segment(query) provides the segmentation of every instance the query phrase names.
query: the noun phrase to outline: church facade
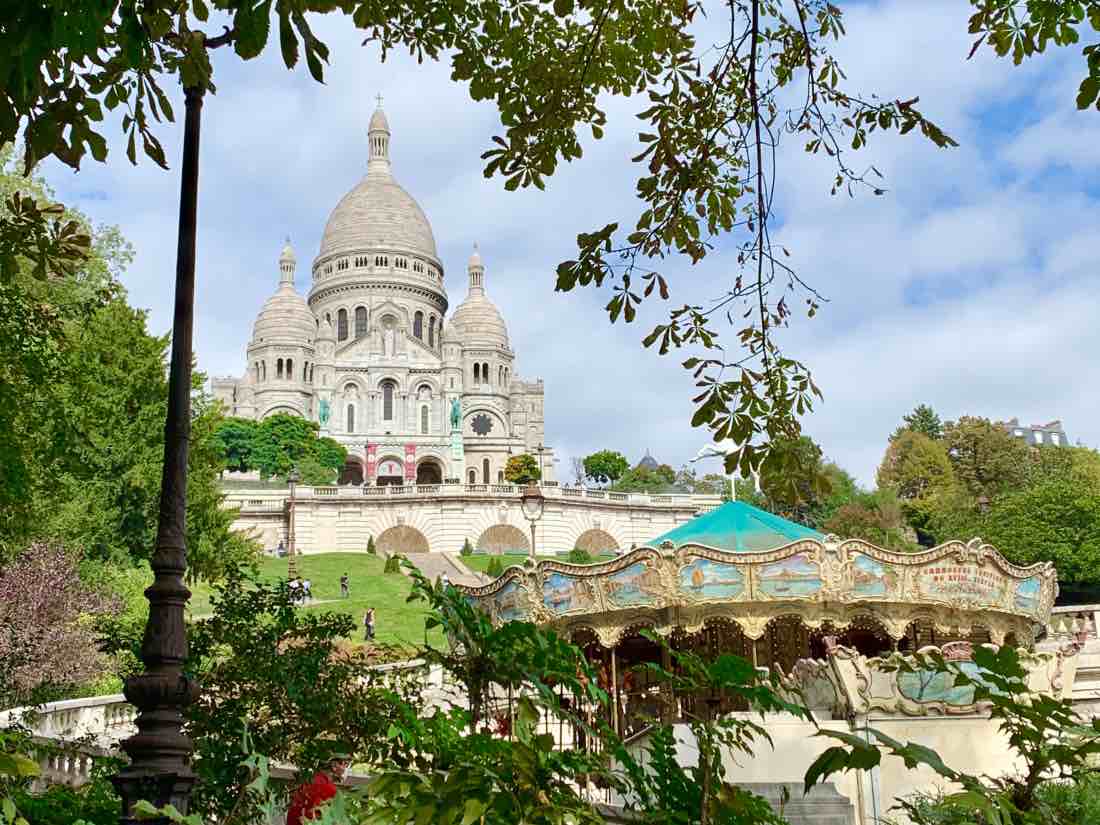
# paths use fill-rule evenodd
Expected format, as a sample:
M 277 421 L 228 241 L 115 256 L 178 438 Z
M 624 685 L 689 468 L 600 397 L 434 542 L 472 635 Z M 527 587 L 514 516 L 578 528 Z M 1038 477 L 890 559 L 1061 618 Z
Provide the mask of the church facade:
M 390 159 L 390 128 L 380 107 L 370 120 L 368 170 L 358 184 L 339 201 L 329 218 L 312 269 L 311 287 L 305 299 L 295 289 L 296 257 L 288 242 L 279 259 L 279 284 L 256 318 L 243 376 L 212 380 L 212 391 L 231 415 L 258 420 L 279 412 L 318 421 L 322 435 L 334 438 L 349 450 L 340 482 L 373 485 L 456 482 L 471 484 L 501 483 L 507 458 L 524 452 L 537 456 L 546 480 L 553 480 L 553 452 L 545 446 L 543 382 L 519 378 L 505 322 L 486 292 L 486 268 L 476 247 L 467 264 L 467 298 L 451 313 L 432 227 L 418 203 L 393 178 Z

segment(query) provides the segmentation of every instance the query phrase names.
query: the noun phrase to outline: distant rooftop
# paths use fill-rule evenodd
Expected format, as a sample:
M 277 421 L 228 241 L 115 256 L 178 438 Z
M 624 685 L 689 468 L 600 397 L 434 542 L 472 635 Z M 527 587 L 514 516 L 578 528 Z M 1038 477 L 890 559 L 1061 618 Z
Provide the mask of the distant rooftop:
M 1045 444 L 1057 446 L 1068 446 L 1069 442 L 1061 421 L 1057 419 L 1045 424 L 1021 425 L 1017 417 L 997 424 L 1003 429 L 1018 438 L 1022 439 L 1031 446 L 1039 446 Z

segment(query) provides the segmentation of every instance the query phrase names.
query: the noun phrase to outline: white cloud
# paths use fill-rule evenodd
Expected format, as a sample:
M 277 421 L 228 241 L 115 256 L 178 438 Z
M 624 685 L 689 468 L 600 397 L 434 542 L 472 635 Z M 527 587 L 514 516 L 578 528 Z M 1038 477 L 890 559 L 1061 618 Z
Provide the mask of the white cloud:
M 784 339 L 814 369 L 827 397 L 807 423 L 828 454 L 870 483 L 887 435 L 914 404 L 929 401 L 946 417 L 967 413 L 1041 421 L 1062 417 L 1070 436 L 1100 445 L 1100 418 L 1095 413 L 1100 343 L 1092 317 L 1099 240 L 1089 224 L 1098 179 L 1095 116 L 1072 111 L 1077 62 L 1056 54 L 1017 68 L 981 53 L 968 63 L 967 6 L 945 0 L 920 4 L 892 1 L 849 8 L 840 55 L 853 88 L 887 97 L 920 95 L 923 110 L 963 143 L 957 150 L 939 150 L 916 137 L 878 137 L 858 163 L 875 164 L 886 176 L 886 196 L 829 197 L 829 160 L 804 156 L 792 141 L 784 150 L 776 203 L 783 221 L 778 234 L 802 274 L 831 298 L 816 321 L 797 320 Z M 590 291 L 555 294 L 553 267 L 573 252 L 575 234 L 633 215 L 634 169 L 628 161 L 638 129 L 634 101 L 614 101 L 606 140 L 586 144 L 586 157 L 559 170 L 546 192 L 505 193 L 500 179 L 484 180 L 479 157 L 500 125 L 492 105 L 472 103 L 444 65 L 420 64 L 398 54 L 382 65 L 349 26 L 327 21 L 317 28 L 334 53 L 325 86 L 283 68 L 276 51 L 242 67 L 231 55 L 218 55 L 218 92 L 204 104 L 196 342 L 201 367 L 214 374 L 239 373 L 254 316 L 277 282 L 276 258 L 284 235 L 290 234 L 299 253 L 298 287 L 303 290 L 328 212 L 365 170 L 365 126 L 381 90 L 393 131 L 394 172 L 430 215 L 454 306 L 465 296 L 465 261 L 476 239 L 487 263 L 489 293 L 505 314 L 521 374 L 546 380 L 548 439 L 560 452 L 559 474 L 569 475 L 569 456 L 611 446 L 637 460 L 648 447 L 660 460 L 681 464 L 709 437 L 690 428 L 692 383 L 675 354 L 658 359 L 638 343 L 664 306 L 649 307 L 638 324 L 609 326 L 602 308 L 608 295 Z M 118 138 L 108 165 L 89 165 L 76 177 L 51 166 L 50 176 L 61 197 L 78 202 L 82 193 L 107 193 L 79 202 L 96 220 L 120 224 L 139 254 L 125 280 L 135 304 L 152 308 L 151 326 L 163 332 L 171 321 L 178 173 L 128 165 Z M 731 257 L 727 250 L 692 268 L 678 259 L 664 265 L 675 278 L 673 303 L 709 298 L 730 281 Z M 176 167 L 181 131 L 178 125 L 163 130 L 168 157 Z M 1070 167 L 1075 177 L 1046 175 L 1055 167 Z

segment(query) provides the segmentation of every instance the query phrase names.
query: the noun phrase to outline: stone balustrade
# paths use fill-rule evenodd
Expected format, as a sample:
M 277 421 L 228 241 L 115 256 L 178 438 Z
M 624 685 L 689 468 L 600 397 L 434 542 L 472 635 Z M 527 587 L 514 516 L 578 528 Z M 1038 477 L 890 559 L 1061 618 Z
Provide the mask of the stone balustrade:
M 295 499 L 304 502 L 319 498 L 326 499 L 337 498 L 343 500 L 370 498 L 432 498 L 459 499 L 468 497 L 518 499 L 522 496 L 524 486 L 509 484 L 462 483 L 458 484 L 420 484 L 377 486 L 298 486 Z M 539 488 L 547 501 L 566 499 L 589 499 L 629 506 L 680 508 L 694 506 L 701 511 L 711 509 L 720 503 L 720 497 L 703 495 L 629 493 L 578 487 L 567 487 L 547 484 Z M 232 495 L 233 504 L 243 512 L 281 510 L 288 496 L 287 490 L 264 490 Z
M 122 694 L 55 702 L 38 709 L 30 708 L 19 708 L 0 712 L 0 728 L 21 722 L 29 727 L 35 737 L 61 740 L 90 739 L 101 747 L 108 748 L 135 732 L 134 721 L 136 710 L 126 700 Z

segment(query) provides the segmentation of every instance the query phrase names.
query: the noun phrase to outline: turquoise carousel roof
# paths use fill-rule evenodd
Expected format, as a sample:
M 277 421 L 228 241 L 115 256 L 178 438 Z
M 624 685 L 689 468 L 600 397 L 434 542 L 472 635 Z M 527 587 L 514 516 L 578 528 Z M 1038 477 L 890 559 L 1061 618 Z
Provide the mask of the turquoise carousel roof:
M 651 540 L 647 545 L 659 547 L 668 540 L 678 547 L 688 544 L 702 545 L 731 552 L 762 552 L 783 546 L 797 540 L 808 538 L 822 540 L 824 536 L 816 531 L 743 502 L 734 501 L 725 504 Z

